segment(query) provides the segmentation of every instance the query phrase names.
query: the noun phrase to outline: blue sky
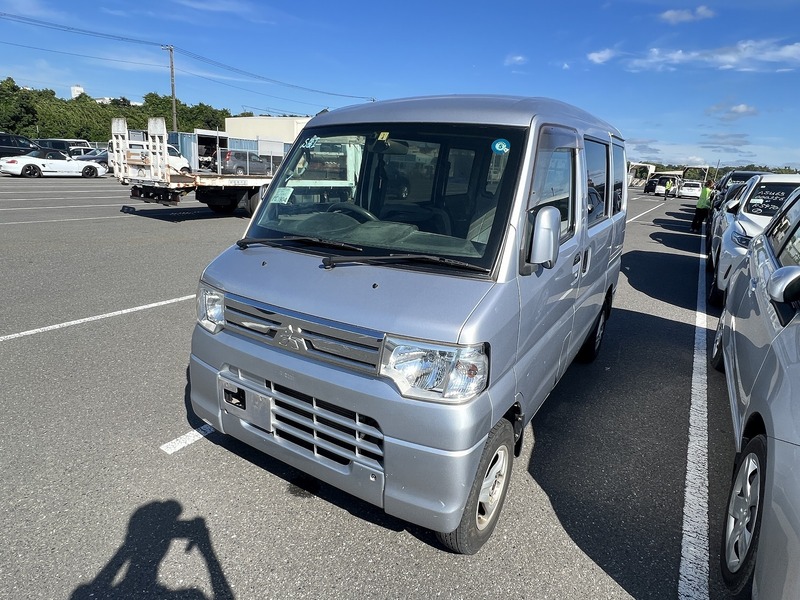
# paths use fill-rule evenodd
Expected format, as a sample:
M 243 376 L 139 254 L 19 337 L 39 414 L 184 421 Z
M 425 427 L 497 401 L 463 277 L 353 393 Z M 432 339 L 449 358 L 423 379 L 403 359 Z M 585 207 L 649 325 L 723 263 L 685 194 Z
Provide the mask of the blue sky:
M 0 79 L 10 76 L 20 85 L 53 89 L 59 97 L 69 97 L 70 85 L 80 84 L 91 97 L 126 97 L 135 102 L 148 92 L 170 95 L 169 55 L 160 44 L 175 46 L 176 95 L 187 104 L 204 103 L 238 112 L 308 114 L 364 101 L 426 94 L 487 93 L 553 97 L 579 106 L 619 127 L 628 141 L 629 159 L 677 164 L 800 166 L 800 103 L 794 99 L 800 88 L 800 3 L 796 0 L 732 0 L 695 3 L 672 0 L 551 1 L 459 2 L 408 0 L 395 3 L 369 1 L 292 3 L 255 0 L 105 0 L 101 2 L 50 0 L 0 0 Z M 55 29 L 2 17 L 5 13 L 60 26 Z M 81 35 L 70 28 L 111 36 Z

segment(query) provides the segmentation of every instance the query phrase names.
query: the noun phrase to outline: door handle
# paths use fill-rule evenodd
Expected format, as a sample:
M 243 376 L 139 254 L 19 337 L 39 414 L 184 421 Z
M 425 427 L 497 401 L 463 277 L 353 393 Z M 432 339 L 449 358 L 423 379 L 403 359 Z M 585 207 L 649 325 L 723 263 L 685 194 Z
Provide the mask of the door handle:
M 575 255 L 573 262 L 573 266 L 579 264 L 581 261 L 581 254 L 579 253 Z

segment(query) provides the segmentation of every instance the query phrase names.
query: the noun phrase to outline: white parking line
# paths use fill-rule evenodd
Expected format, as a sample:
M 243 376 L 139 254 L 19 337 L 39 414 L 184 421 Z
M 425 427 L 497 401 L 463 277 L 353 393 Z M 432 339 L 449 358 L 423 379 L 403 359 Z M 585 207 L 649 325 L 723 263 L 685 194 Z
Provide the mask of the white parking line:
M 638 215 L 627 220 L 626 223 L 630 223 L 630 222 L 634 221 L 640 217 L 645 215 L 650 212 L 657 209 L 658 208 L 663 205 L 660 204 Z
M 701 235 L 701 255 L 699 267 L 690 410 L 689 415 L 689 432 L 683 517 L 681 559 L 679 573 L 678 592 L 680 600 L 707 600 L 709 596 L 709 538 L 708 511 L 708 435 L 707 412 L 707 352 L 705 235 Z
M 126 213 L 128 214 L 110 216 L 100 217 L 71 218 L 65 219 L 40 220 L 32 221 L 4 222 L 0 223 L 0 226 L 11 225 L 40 224 L 43 223 L 52 223 L 78 221 L 99 220 L 109 219 L 128 218 L 136 215 L 133 213 Z
M 170 455 L 193 443 L 214 432 L 216 430 L 210 425 L 206 424 L 198 428 L 194 429 L 187 433 L 167 443 L 163 444 L 160 448 L 161 450 Z
M 0 336 L 0 342 L 4 342 L 20 338 L 50 331 L 122 315 L 180 302 L 195 298 L 194 294 L 181 297 L 140 306 L 121 310 L 85 318 L 39 328 L 18 333 Z

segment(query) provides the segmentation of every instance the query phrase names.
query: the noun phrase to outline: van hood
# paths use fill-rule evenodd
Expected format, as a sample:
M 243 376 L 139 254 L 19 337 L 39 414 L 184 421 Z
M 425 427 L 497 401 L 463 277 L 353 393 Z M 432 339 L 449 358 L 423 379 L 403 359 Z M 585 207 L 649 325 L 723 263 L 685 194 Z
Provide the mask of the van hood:
M 466 321 L 495 282 L 476 278 L 454 269 L 452 275 L 417 271 L 391 266 L 348 263 L 325 269 L 322 265 L 322 256 L 263 246 L 254 246 L 244 249 L 233 246 L 216 258 L 203 272 L 203 281 L 223 291 L 314 317 L 382 332 L 435 341 L 455 343 Z
M 751 213 L 742 212 L 738 213 L 737 220 L 738 224 L 741 226 L 747 236 L 754 237 L 762 233 L 771 220 L 771 216 L 767 216 L 755 215 Z

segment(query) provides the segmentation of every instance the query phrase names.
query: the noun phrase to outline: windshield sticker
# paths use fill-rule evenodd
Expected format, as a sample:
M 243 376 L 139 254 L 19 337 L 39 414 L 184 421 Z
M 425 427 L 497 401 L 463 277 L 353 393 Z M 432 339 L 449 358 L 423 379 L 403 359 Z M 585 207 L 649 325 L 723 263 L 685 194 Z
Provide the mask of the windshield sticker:
M 282 187 L 275 190 L 270 199 L 270 203 L 279 204 L 287 204 L 293 192 L 293 188 L 286 187 Z
M 388 140 L 389 136 L 389 132 L 380 132 L 378 136 L 378 141 L 384 141 Z
M 500 155 L 508 153 L 510 150 L 510 141 L 501 138 L 496 140 L 492 144 L 492 152 L 495 154 Z
M 302 144 L 301 148 L 306 149 L 313 149 L 319 141 L 319 137 L 315 135 L 308 139 Z

